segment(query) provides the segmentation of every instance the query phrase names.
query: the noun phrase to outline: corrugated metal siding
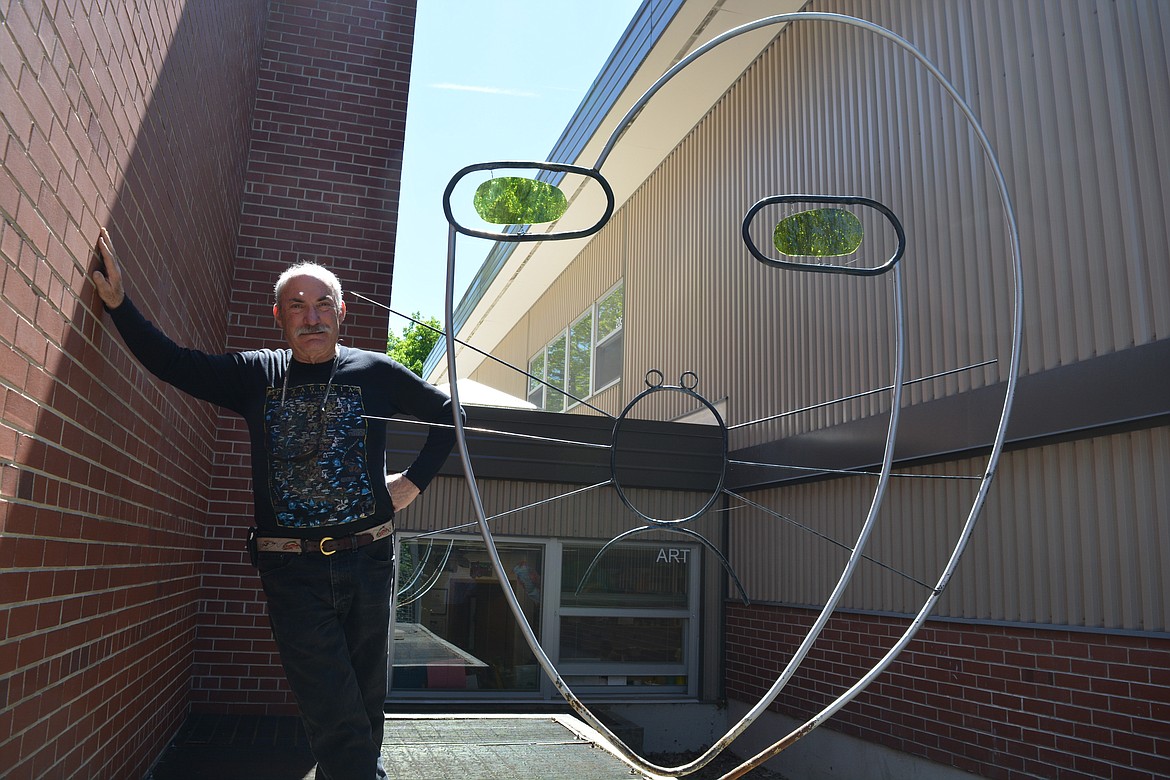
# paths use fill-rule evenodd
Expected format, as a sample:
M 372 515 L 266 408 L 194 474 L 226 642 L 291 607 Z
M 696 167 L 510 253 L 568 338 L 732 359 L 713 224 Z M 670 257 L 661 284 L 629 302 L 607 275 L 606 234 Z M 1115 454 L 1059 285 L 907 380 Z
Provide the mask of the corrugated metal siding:
M 904 217 L 911 245 L 906 261 L 911 376 L 1004 355 L 1009 290 L 998 204 L 974 140 L 943 94 L 900 50 L 860 31 L 820 22 L 790 25 L 595 240 L 534 310 L 525 351 L 532 352 L 620 274 L 620 263 L 628 256 L 627 378 L 658 367 L 670 378 L 694 369 L 712 398 L 735 387 L 738 420 L 870 387 L 890 377 L 888 281 L 805 278 L 764 268 L 749 259 L 738 240 L 738 220 L 749 204 L 776 192 L 855 192 L 875 196 Z M 1023 233 L 1027 301 L 1025 372 L 1029 373 L 1170 336 L 1170 202 L 1164 170 L 1170 170 L 1170 74 L 1165 57 L 1170 11 L 1165 3 L 867 2 L 811 3 L 811 9 L 849 12 L 887 25 L 908 37 L 951 76 L 982 118 L 1002 161 Z M 991 369 L 910 390 L 913 401 L 981 385 L 1000 377 Z M 817 427 L 874 410 L 879 401 L 826 411 L 804 425 Z
M 522 399 L 527 397 L 527 379 L 521 371 L 527 371 L 528 363 L 531 353 L 528 349 L 528 333 L 531 317 L 527 314 L 520 318 L 516 325 L 500 345 L 489 351 L 492 356 L 520 370 L 515 370 L 496 361 L 484 360 L 471 375 L 473 380 Z M 461 378 L 464 372 L 460 371 Z
M 905 222 L 909 247 L 905 261 L 909 379 L 997 357 L 999 365 L 908 387 L 907 402 L 917 403 L 1001 381 L 1006 367 L 1011 287 L 999 204 L 978 146 L 942 91 L 902 51 L 864 32 L 822 22 L 788 26 L 585 250 L 532 313 L 534 326 L 512 332 L 529 355 L 584 307 L 583 280 L 594 279 L 599 292 L 623 274 L 626 280 L 626 354 L 622 392 L 606 396 L 611 412 L 641 390 L 644 372 L 659 368 L 671 384 L 686 370 L 699 375 L 699 391 L 712 400 L 728 397 L 728 422 L 742 422 L 885 385 L 892 376 L 892 280 L 811 276 L 768 269 L 750 259 L 738 239 L 739 220 L 751 203 L 769 194 L 796 192 L 868 195 L 888 204 Z M 1170 337 L 1170 65 L 1170 3 L 1147 0 L 1129 2 L 845 0 L 809 3 L 809 9 L 842 12 L 873 20 L 907 37 L 950 76 L 981 118 L 1003 166 L 1021 230 L 1026 308 L 1022 373 L 1030 374 Z M 1167 496 L 1145 479 L 1167 464 L 1165 435 L 1157 432 L 1046 447 L 1007 457 L 976 547 L 962 566 L 944 614 L 1092 626 L 1166 629 L 1160 563 L 1166 544 Z M 879 531 L 874 547 L 903 569 L 931 579 L 971 501 L 969 484 L 899 481 L 887 510 L 919 528 Z M 819 601 L 843 560 L 801 532 L 767 545 L 736 522 L 731 524 L 754 597 L 799 603 Z M 844 540 L 853 539 L 867 499 L 855 496 L 850 479 L 779 491 L 797 518 L 813 518 Z M 732 447 L 746 446 L 882 412 L 885 396 L 875 396 L 747 429 L 733 438 Z M 858 608 L 903 609 L 921 602 L 921 587 L 865 568 L 850 599 Z M 684 411 L 665 393 L 640 408 L 646 415 L 669 419 Z M 981 471 L 979 460 L 955 465 Z
M 1163 427 L 1016 451 L 1004 456 L 986 508 L 963 561 L 936 613 L 950 617 L 1163 632 L 1170 628 L 1170 523 L 1170 428 Z M 893 484 L 866 554 L 901 574 L 867 563 L 860 567 L 843 604 L 844 608 L 914 612 L 927 597 L 927 588 L 901 575 L 909 575 L 933 587 L 970 505 L 976 483 L 931 479 L 899 479 Z M 822 604 L 841 572 L 847 553 L 813 533 L 748 508 L 733 511 L 730 554 L 753 599 L 798 604 Z M 873 479 L 849 478 L 759 492 L 750 497 L 832 539 L 853 544 L 873 490 Z M 973 459 L 913 469 L 907 473 L 959 474 L 980 468 L 982 460 Z
M 1166 60 L 1170 5 L 1154 3 L 857 3 L 815 4 L 818 9 L 858 14 L 900 31 L 951 75 L 985 123 L 1015 199 L 1026 268 L 1025 374 L 1170 337 L 1169 219 L 1170 75 Z M 1166 580 L 1168 467 L 1165 428 L 1022 451 L 1005 457 L 978 535 L 940 611 L 954 616 L 1129 629 L 1167 630 Z M 877 59 L 864 106 L 903 152 L 917 148 L 920 158 L 877 154 L 875 183 L 899 182 L 887 200 L 905 218 L 911 248 L 906 265 L 911 341 L 910 378 L 1003 353 L 1007 288 L 1003 264 L 987 257 L 1004 248 L 992 195 L 970 160 L 975 148 L 935 89 L 923 86 L 891 53 L 820 24 L 788 30 L 745 78 L 791 79 L 799 71 L 819 90 L 832 65 L 816 58 L 826 51 L 840 51 L 844 38 L 859 61 Z M 974 494 L 970 482 L 897 481 L 872 544 L 873 556 L 932 584 Z M 734 557 L 754 597 L 801 603 L 823 602 L 845 558 L 800 531 L 783 560 L 812 571 L 777 579 L 773 545 L 733 523 Z M 841 480 L 795 489 L 794 517 L 822 524 L 837 539 L 854 539 L 873 485 Z M 926 597 L 925 588 L 866 564 L 848 595 L 851 607 L 910 611 Z M 831 181 L 836 160 L 825 157 L 815 135 L 843 149 L 859 142 L 836 123 L 847 112 L 825 104 L 795 137 L 809 148 L 801 174 L 815 181 Z M 812 379 L 830 397 L 850 392 L 850 377 L 819 374 Z M 940 392 L 957 392 L 997 377 L 989 375 L 936 382 Z M 932 467 L 954 472 L 980 473 L 982 460 Z M 840 296 L 826 303 L 845 316 L 862 302 Z M 910 400 L 927 400 L 934 388 L 923 387 Z M 769 65 L 769 57 L 787 55 L 784 66 Z M 782 114 L 800 110 L 793 101 L 778 108 Z M 777 491 L 778 506 L 788 508 L 787 492 Z M 868 367 L 870 382 L 884 369 Z

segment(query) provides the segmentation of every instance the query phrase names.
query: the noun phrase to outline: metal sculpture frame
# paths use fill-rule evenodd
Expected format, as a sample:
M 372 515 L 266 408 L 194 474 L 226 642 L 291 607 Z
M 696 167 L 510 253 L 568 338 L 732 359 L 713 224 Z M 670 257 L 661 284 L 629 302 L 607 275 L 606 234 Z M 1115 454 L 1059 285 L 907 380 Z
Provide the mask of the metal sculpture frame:
M 451 396 L 458 405 L 459 395 L 454 329 L 455 240 L 459 234 L 505 242 L 545 241 L 584 237 L 598 232 L 613 214 L 614 195 L 600 170 L 622 134 L 650 99 L 678 73 L 727 40 L 767 26 L 806 21 L 848 25 L 879 36 L 911 56 L 949 96 L 967 122 L 994 177 L 1007 232 L 1013 277 L 1010 354 L 1003 404 L 984 473 L 951 554 L 923 604 L 902 635 L 873 667 L 817 714 L 726 775 L 725 780 L 737 778 L 784 750 L 838 712 L 889 666 L 918 632 L 947 586 L 970 539 L 985 502 L 1003 450 L 1019 372 L 1022 337 L 1022 267 L 1018 227 L 1003 173 L 990 143 L 975 114 L 945 75 L 904 37 L 874 23 L 845 15 L 816 12 L 798 12 L 771 16 L 731 29 L 702 45 L 670 68 L 638 99 L 618 123 L 592 169 L 553 163 L 515 162 L 483 163 L 457 171 L 444 193 L 444 210 L 449 222 L 445 306 L 445 344 Z M 770 689 L 727 733 L 696 759 L 676 767 L 660 767 L 644 759 L 621 742 L 573 693 L 541 646 L 523 612 L 500 559 L 478 489 L 462 420 L 455 417 L 457 447 L 487 553 L 512 613 L 538 663 L 566 701 L 592 727 L 606 736 L 630 766 L 655 776 L 684 776 L 706 765 L 760 717 L 794 675 L 835 610 L 860 560 L 885 496 L 893 465 L 893 450 L 904 385 L 905 321 L 899 253 L 881 268 L 864 270 L 862 274 L 893 273 L 896 356 L 891 386 L 891 412 L 877 485 L 864 523 L 841 576 L 812 627 Z M 578 173 L 599 182 L 608 200 L 602 219 L 589 229 L 561 233 L 493 232 L 473 230 L 457 223 L 451 211 L 449 198 L 459 180 L 470 171 L 510 167 Z M 798 263 L 802 272 L 853 273 L 859 270 Z

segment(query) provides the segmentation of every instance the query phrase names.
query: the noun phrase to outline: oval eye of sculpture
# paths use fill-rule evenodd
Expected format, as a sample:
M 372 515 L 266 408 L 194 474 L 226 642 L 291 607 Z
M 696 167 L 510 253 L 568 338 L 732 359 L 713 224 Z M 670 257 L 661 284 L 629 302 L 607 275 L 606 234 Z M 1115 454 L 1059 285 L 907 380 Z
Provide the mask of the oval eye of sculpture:
M 773 242 L 776 249 L 784 255 L 799 256 L 832 257 L 853 254 L 860 246 L 864 236 L 864 231 L 859 219 L 851 211 L 835 208 L 819 208 L 800 212 L 787 217 L 777 224 L 773 234 Z
M 494 224 L 537 224 L 551 222 L 561 217 L 567 209 L 568 204 L 564 193 L 558 188 L 545 182 L 523 177 L 500 177 L 490 179 L 477 186 L 473 202 L 474 208 L 482 220 Z

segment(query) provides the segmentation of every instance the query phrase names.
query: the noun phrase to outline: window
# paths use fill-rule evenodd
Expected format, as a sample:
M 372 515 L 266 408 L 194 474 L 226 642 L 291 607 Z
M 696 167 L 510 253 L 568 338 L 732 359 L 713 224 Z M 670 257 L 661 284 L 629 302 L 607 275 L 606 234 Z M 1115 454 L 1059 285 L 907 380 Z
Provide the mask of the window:
M 568 391 L 577 398 L 584 399 L 591 395 L 593 327 L 593 310 L 591 309 L 568 329 Z M 577 403 L 571 398 L 567 398 L 567 407 Z
M 563 606 L 602 610 L 619 609 L 643 609 L 686 610 L 688 606 L 688 566 L 695 551 L 689 547 L 663 547 L 659 545 L 630 545 L 614 545 L 600 558 L 595 560 L 601 546 L 566 545 L 563 555 L 561 602 Z
M 545 377 L 545 350 L 543 349 L 529 360 L 528 370 L 529 374 L 527 392 L 527 400 L 538 408 L 543 408 L 544 404 L 545 388 L 543 381 Z
M 624 341 L 623 333 L 624 283 L 619 283 L 529 360 L 528 400 L 539 408 L 551 411 L 566 411 L 578 404 L 573 398 L 585 399 L 619 381 L 622 373 Z
M 542 674 L 510 610 L 482 541 L 427 538 L 404 540 L 399 551 L 399 598 L 394 627 L 392 693 L 408 696 L 425 690 L 431 696 L 435 691 L 464 692 L 471 690 L 538 693 Z M 543 588 L 544 549 L 540 544 L 503 543 L 497 549 L 528 622 L 539 637 Z
M 593 391 L 596 392 L 620 380 L 621 376 L 623 356 L 623 338 L 624 283 L 620 283 L 596 304 L 596 328 Z
M 574 403 L 561 390 L 573 391 L 566 388 L 566 378 L 568 370 L 566 363 L 569 331 L 562 331 L 554 340 L 543 348 L 529 360 L 527 398 L 534 406 L 550 411 L 561 412 Z
M 626 695 L 636 685 L 640 695 L 695 696 L 699 685 L 699 576 L 702 551 L 698 546 L 674 543 L 628 542 L 612 546 L 598 559 L 601 542 L 529 538 L 496 540 L 501 561 L 527 622 L 566 681 L 581 695 Z M 509 607 L 481 539 L 425 536 L 399 539 L 398 604 L 395 615 L 390 696 L 398 700 L 443 697 L 558 698 L 557 689 L 542 673 Z
M 568 683 L 584 687 L 603 686 L 606 693 L 618 693 L 623 686 L 654 687 L 658 693 L 687 693 L 695 671 L 696 593 L 693 585 L 697 580 L 698 552 L 694 547 L 641 544 L 625 544 L 612 547 L 595 561 L 600 546 L 565 544 L 562 556 L 558 655 Z
M 548 384 L 545 394 L 545 409 L 558 412 L 563 411 L 566 406 L 566 398 L 563 392 L 557 391 L 565 389 L 567 335 L 563 332 L 559 337 L 553 340 L 546 349 L 546 379 Z

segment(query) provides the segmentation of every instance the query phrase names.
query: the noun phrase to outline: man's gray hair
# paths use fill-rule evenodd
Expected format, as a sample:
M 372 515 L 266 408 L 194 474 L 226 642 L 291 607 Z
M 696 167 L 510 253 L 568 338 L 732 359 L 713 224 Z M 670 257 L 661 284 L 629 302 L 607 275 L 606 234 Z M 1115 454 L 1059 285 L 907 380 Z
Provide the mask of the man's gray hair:
M 279 306 L 281 294 L 288 281 L 299 276 L 309 276 L 315 278 L 324 283 L 331 289 L 336 305 L 340 306 L 342 302 L 342 287 L 339 279 L 332 271 L 317 263 L 305 261 L 291 266 L 280 275 L 274 286 L 275 303 Z

